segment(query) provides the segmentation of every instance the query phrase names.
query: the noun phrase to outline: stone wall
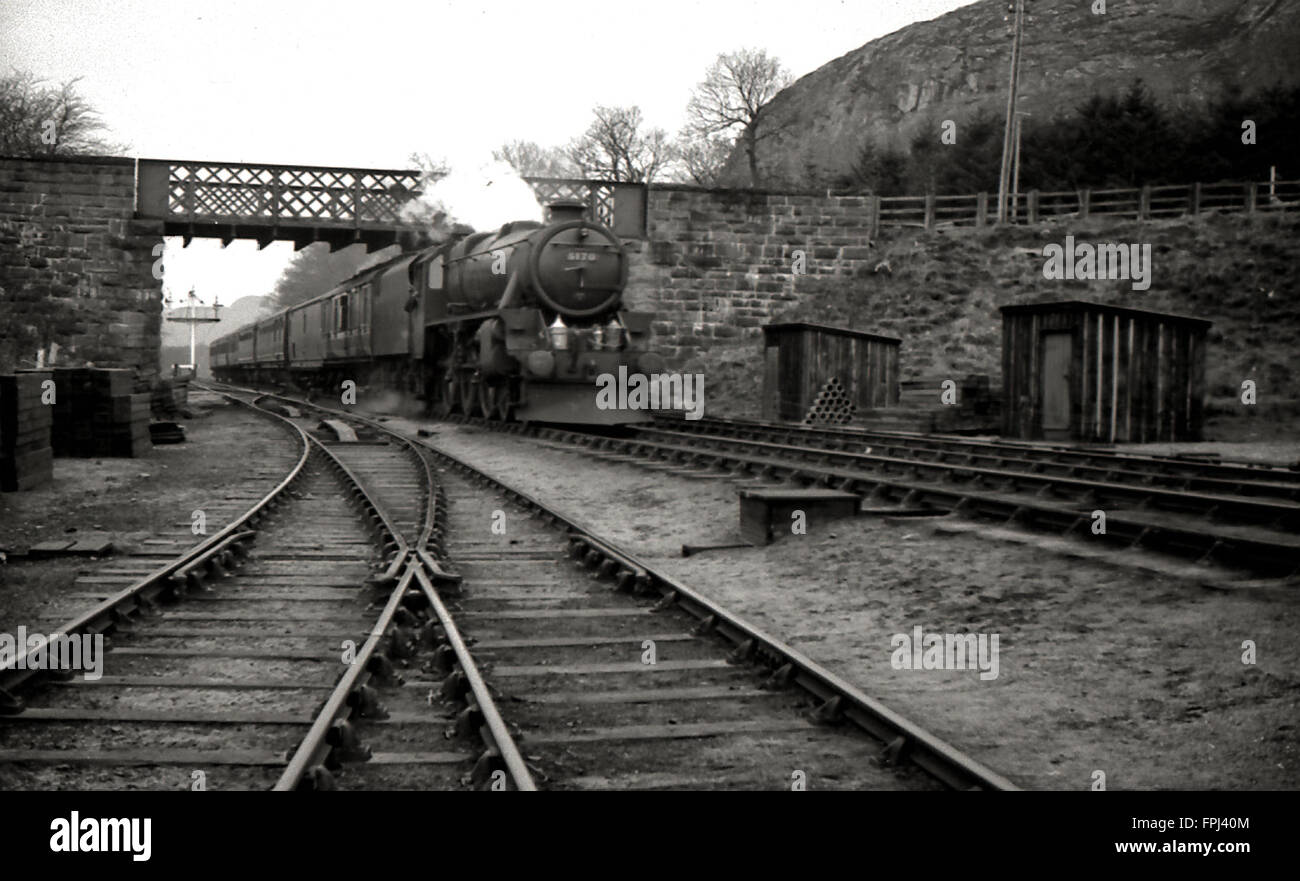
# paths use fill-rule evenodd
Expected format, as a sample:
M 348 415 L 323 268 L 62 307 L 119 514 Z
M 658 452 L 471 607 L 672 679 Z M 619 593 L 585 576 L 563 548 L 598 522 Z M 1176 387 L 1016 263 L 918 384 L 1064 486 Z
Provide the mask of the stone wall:
M 630 307 L 657 312 L 655 346 L 679 366 L 717 341 L 762 335 L 759 328 L 796 301 L 836 285 L 847 285 L 872 273 L 878 262 L 869 239 L 870 205 L 865 197 L 773 194 L 740 190 L 709 190 L 679 186 L 655 186 L 647 193 L 647 239 L 627 242 L 632 257 L 627 298 Z M 803 252 L 802 273 L 796 264 L 797 252 Z
M 135 162 L 130 159 L 78 157 L 62 159 L 0 159 L 0 373 L 34 365 L 38 349 L 59 345 L 57 365 L 135 368 L 138 388 L 146 389 L 158 372 L 161 312 L 161 282 L 153 277 L 154 247 L 162 241 L 162 222 L 135 220 Z

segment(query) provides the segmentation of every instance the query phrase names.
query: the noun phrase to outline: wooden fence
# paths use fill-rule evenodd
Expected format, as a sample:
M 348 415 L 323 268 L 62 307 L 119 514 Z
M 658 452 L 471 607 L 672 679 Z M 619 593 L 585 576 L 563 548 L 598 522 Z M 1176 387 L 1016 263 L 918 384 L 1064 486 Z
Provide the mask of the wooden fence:
M 1275 181 L 1153 186 L 1124 189 L 1082 189 L 1073 191 L 1041 192 L 1034 190 L 1020 194 L 1010 200 L 1009 215 L 1013 223 L 1034 223 L 1053 218 L 1104 216 L 1142 220 L 1164 217 L 1192 216 L 1208 212 L 1247 213 L 1300 210 L 1300 181 Z M 987 193 L 957 196 L 934 195 L 891 197 L 870 196 L 868 207 L 872 232 L 888 225 L 931 229 L 940 227 L 983 226 L 996 221 L 996 200 Z

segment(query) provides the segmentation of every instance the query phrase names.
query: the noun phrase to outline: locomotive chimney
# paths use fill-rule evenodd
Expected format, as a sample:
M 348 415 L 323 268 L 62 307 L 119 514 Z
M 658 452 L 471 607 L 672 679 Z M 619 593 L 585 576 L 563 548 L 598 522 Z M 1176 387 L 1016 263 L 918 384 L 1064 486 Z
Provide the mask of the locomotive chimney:
M 554 223 L 560 223 L 584 219 L 586 212 L 586 206 L 583 202 L 575 200 L 558 200 L 548 204 L 549 220 Z

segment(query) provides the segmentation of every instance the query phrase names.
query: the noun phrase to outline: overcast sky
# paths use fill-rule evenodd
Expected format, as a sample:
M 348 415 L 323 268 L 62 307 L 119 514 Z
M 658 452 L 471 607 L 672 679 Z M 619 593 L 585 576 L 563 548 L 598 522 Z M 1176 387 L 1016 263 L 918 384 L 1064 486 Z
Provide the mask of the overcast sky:
M 969 0 L 660 0 L 634 4 L 526 2 L 274 0 L 0 0 L 0 60 L 53 80 L 82 76 L 81 89 L 136 157 L 403 168 L 413 150 L 447 160 L 454 169 L 475 169 L 490 159 L 492 149 L 514 138 L 561 145 L 585 129 L 596 104 L 640 105 L 648 124 L 677 132 L 692 88 L 718 53 L 751 46 L 776 54 L 796 78 L 879 36 L 973 2 Z M 203 300 L 268 293 L 292 249 L 285 243 L 257 252 L 254 243 L 238 242 L 223 251 L 217 242 L 198 240 L 187 249 L 168 247 L 167 286 L 178 293 L 195 283 Z

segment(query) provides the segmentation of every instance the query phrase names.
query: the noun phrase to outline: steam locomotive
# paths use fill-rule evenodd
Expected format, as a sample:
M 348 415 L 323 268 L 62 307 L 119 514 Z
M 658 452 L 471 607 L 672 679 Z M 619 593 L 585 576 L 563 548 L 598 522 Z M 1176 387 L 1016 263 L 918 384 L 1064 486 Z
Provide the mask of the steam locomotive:
M 507 420 L 606 425 L 645 421 L 645 412 L 600 409 L 596 403 L 596 381 L 601 374 L 659 373 L 664 359 L 650 349 L 652 313 L 620 309 L 628 274 L 628 257 L 621 242 L 607 226 L 584 219 L 582 203 L 561 202 L 550 205 L 548 222 L 518 221 L 399 256 L 363 271 L 314 298 L 266 317 L 210 343 L 210 367 L 218 379 L 254 383 L 287 382 L 300 388 L 338 391 L 347 379 L 366 389 L 378 386 L 423 398 L 430 413 L 439 416 L 457 413 Z

